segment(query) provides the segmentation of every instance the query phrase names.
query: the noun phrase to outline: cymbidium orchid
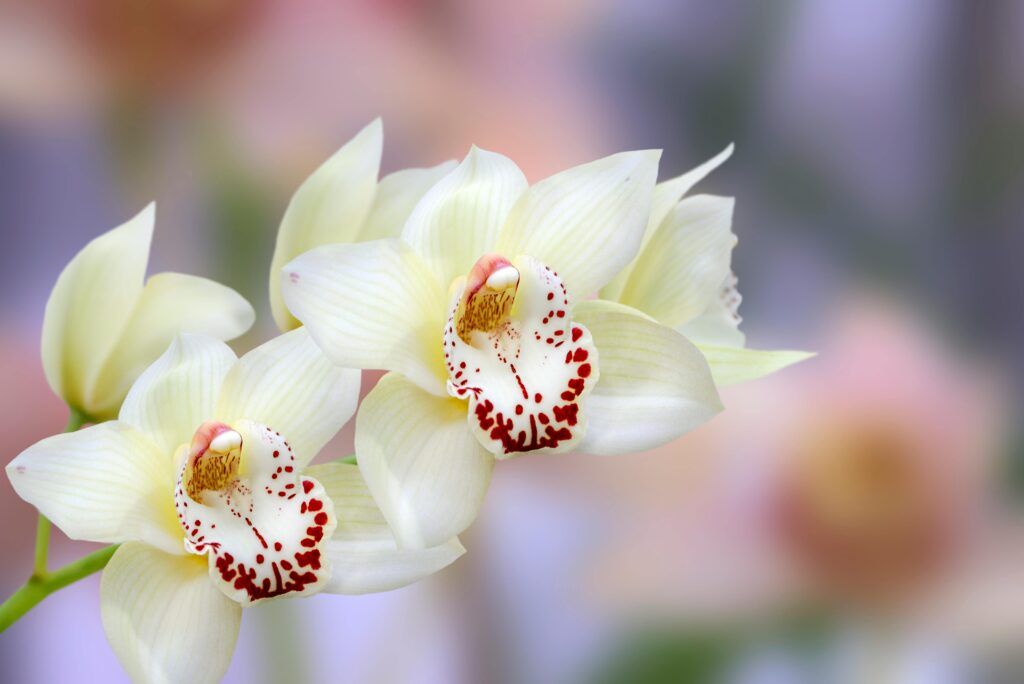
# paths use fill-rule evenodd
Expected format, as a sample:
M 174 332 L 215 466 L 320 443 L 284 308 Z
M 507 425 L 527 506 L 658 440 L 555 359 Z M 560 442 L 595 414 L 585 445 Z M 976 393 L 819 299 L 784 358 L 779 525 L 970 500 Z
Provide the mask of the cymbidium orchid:
M 226 341 L 246 332 L 256 317 L 249 303 L 233 290 L 204 278 L 177 273 L 160 273 L 144 281 L 155 218 L 155 206 L 151 204 L 128 222 L 90 241 L 62 271 L 47 303 L 42 332 L 42 362 L 49 385 L 79 416 L 96 421 L 115 417 L 126 394 L 137 376 L 165 350 L 178 332 L 207 334 Z
M 708 360 L 716 384 L 723 386 L 757 378 L 812 356 L 800 351 L 766 351 L 745 349 L 745 335 L 738 329 L 741 321 L 738 310 L 742 299 L 737 288 L 737 279 L 731 268 L 731 252 L 738 240 L 732 230 L 733 198 L 704 195 L 683 198 L 690 189 L 732 155 L 731 145 L 715 157 L 685 174 L 658 184 L 654 189 L 650 213 L 639 253 L 599 294 L 602 298 L 623 303 L 642 311 L 665 325 L 679 330 L 695 343 Z
M 45 439 L 20 454 L 6 469 L 16 492 L 74 539 L 121 544 L 103 572 L 100 609 L 107 637 L 124 667 L 137 682 L 217 681 L 227 668 L 238 631 L 242 608 L 274 598 L 305 596 L 319 591 L 351 593 L 385 590 L 406 584 L 449 564 L 464 551 L 455 537 L 423 551 L 400 550 L 354 465 L 339 463 L 309 466 L 310 461 L 352 415 L 358 398 L 359 373 L 331 364 L 301 328 L 276 338 L 238 359 L 225 344 L 210 337 L 183 335 L 133 384 L 116 420 Z
M 455 166 L 454 160 L 429 168 L 402 169 L 378 180 L 382 151 L 382 122 L 377 118 L 365 127 L 313 173 L 294 194 L 279 228 L 270 274 L 270 301 L 274 318 L 281 331 L 293 329 L 300 324 L 287 310 L 280 290 L 280 271 L 285 264 L 306 251 L 325 244 L 357 242 L 396 236 L 415 204 L 428 189 Z
M 706 360 L 682 334 L 623 304 L 586 298 L 609 283 L 639 250 L 650 209 L 660 151 L 624 152 L 561 172 L 530 187 L 519 168 L 505 156 L 473 148 L 463 162 L 422 196 L 397 238 L 316 248 L 286 265 L 281 278 L 286 304 L 330 358 L 341 366 L 391 370 L 365 398 L 356 421 L 356 453 L 368 486 L 403 547 L 430 547 L 463 531 L 475 517 L 490 480 L 494 460 L 526 453 L 557 453 L 578 449 L 599 455 L 639 451 L 664 443 L 703 423 L 721 408 Z

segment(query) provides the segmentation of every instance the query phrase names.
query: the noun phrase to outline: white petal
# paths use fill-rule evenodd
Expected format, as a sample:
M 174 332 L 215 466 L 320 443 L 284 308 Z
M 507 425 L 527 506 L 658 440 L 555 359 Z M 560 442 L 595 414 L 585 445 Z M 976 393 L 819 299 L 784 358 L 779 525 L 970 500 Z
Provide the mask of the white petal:
M 133 681 L 162 684 L 218 682 L 230 664 L 240 626 L 241 607 L 220 593 L 208 579 L 205 560 L 192 556 L 171 556 L 143 544 L 131 543 L 119 548 L 103 571 L 100 592 L 101 617 L 107 638 L 119 661 Z
M 623 305 L 599 300 L 579 303 L 573 316 L 590 330 L 598 350 L 600 366 L 600 380 L 582 406 L 588 417 L 588 430 L 578 450 L 598 454 L 614 454 L 647 450 L 668 442 L 704 423 L 721 410 L 721 404 L 707 363 L 697 348 L 678 333 Z
M 391 590 L 420 580 L 446 567 L 466 551 L 456 537 L 428 549 L 399 549 L 391 530 L 372 497 L 357 466 L 353 464 L 329 463 L 309 467 L 305 474 L 314 478 L 322 484 L 333 501 L 338 523 L 336 531 L 326 547 L 326 553 L 332 565 L 332 577 L 322 591 L 344 594 L 358 594 Z
M 280 291 L 280 272 L 282 267 L 297 256 L 320 245 L 356 241 L 373 204 L 382 150 L 382 123 L 378 118 L 364 128 L 312 174 L 295 193 L 286 211 L 278 232 L 270 273 L 270 297 L 273 316 L 281 331 L 298 327 L 299 323 L 288 311 Z
M 445 288 L 457 277 L 466 274 L 480 256 L 491 251 L 512 206 L 527 188 L 527 180 L 514 162 L 502 155 L 473 147 L 459 166 L 430 189 L 415 207 L 402 232 L 402 238 L 424 258 Z
M 731 157 L 735 147 L 731 144 L 714 157 L 691 170 L 675 178 L 657 184 L 652 196 L 651 210 L 648 222 L 646 234 L 648 238 L 652 235 L 654 230 L 659 226 L 685 194 L 695 185 Z
M 400 240 L 392 239 L 356 244 L 321 247 L 301 256 L 286 266 L 282 278 L 284 295 L 290 309 L 308 329 L 314 340 L 335 363 L 345 367 L 399 371 L 427 390 L 440 395 L 444 393 L 444 372 L 442 336 L 447 313 L 444 295 L 436 280 L 421 258 Z
M 342 368 L 332 363 L 315 344 L 304 327 L 278 336 L 242 356 L 224 378 L 215 416 L 227 422 L 248 419 L 269 426 L 286 436 L 296 456 L 299 467 L 305 466 L 353 415 L 358 401 L 360 382 L 360 370 Z
M 89 402 L 91 387 L 128 321 L 131 311 L 142 291 L 154 223 L 155 205 L 150 204 L 131 220 L 91 241 L 71 261 L 62 272 L 47 302 L 42 332 L 42 361 L 47 380 L 54 391 L 73 407 L 90 415 L 96 407 Z
M 737 240 L 731 231 L 733 199 L 700 195 L 681 201 L 653 236 L 634 266 L 631 276 L 619 299 L 621 303 L 638 309 L 671 327 L 679 326 L 704 312 L 718 295 L 721 285 L 729 274 L 731 251 Z
M 359 466 L 369 488 L 402 547 L 426 548 L 443 544 L 466 529 L 475 519 L 490 481 L 494 458 L 481 447 L 466 425 L 466 405 L 457 399 L 435 397 L 426 393 L 400 375 L 392 373 L 383 377 L 365 399 L 357 415 L 355 443 Z
M 764 376 L 796 363 L 814 357 L 814 353 L 798 351 L 767 351 L 709 345 L 697 344 L 698 349 L 703 353 L 709 364 L 715 383 L 720 387 L 756 379 Z
M 703 312 L 677 328 L 689 339 L 698 345 L 705 344 L 717 346 L 741 348 L 745 346 L 745 335 L 739 328 L 742 318 L 739 314 L 739 307 L 743 299 L 737 288 L 737 280 L 734 274 L 730 273 L 720 287 L 717 295 Z
M 182 536 L 173 507 L 174 469 L 170 455 L 163 453 L 150 441 L 130 426 L 116 420 L 74 432 L 51 436 L 26 449 L 6 467 L 8 477 L 18 496 L 34 506 L 72 539 L 109 543 L 139 540 L 175 553 L 183 553 Z
M 651 209 L 646 227 L 641 249 L 641 253 L 651 237 L 678 202 L 692 187 L 732 156 L 734 146 L 731 144 L 717 155 L 699 166 L 675 178 L 657 184 L 652 194 Z M 612 282 L 601 291 L 601 298 L 617 301 L 636 263 L 635 259 L 631 264 L 624 268 Z
M 98 377 L 91 404 L 104 407 L 101 416 L 113 416 L 136 378 L 167 349 L 174 336 L 179 332 L 208 335 L 221 340 L 230 340 L 246 332 L 255 321 L 255 313 L 251 305 L 234 290 L 205 278 L 176 273 L 161 273 L 149 278 L 132 312 L 126 327 Z
M 579 300 L 599 290 L 635 257 L 640 245 L 650 208 L 660 151 L 641 151 L 616 154 L 554 175 L 532 186 L 514 207 L 500 235 L 495 252 L 511 257 L 529 255 L 552 267 L 568 286 L 571 297 Z
M 189 442 L 200 424 L 214 417 L 216 402 L 224 378 L 237 359 L 231 349 L 221 341 L 205 336 L 183 334 L 175 337 L 167 351 L 143 373 L 131 388 L 121 408 L 119 419 L 135 427 L 148 436 L 169 457 L 178 447 Z
M 415 168 L 399 170 L 382 178 L 378 184 L 374 203 L 359 235 L 360 241 L 364 241 L 394 237 L 399 237 L 409 216 L 423 195 L 435 184 L 455 169 L 458 164 L 455 160 L 450 160 L 429 168 Z

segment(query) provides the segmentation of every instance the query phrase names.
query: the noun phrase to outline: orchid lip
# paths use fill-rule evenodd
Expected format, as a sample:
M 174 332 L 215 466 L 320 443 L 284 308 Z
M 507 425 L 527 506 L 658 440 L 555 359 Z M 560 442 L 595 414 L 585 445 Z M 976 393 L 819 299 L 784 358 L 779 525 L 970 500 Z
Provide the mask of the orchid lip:
M 448 376 L 447 389 L 451 396 L 469 401 L 469 424 L 483 445 L 500 457 L 527 451 L 561 451 L 573 447 L 582 437 L 586 423 L 580 410 L 583 396 L 597 381 L 597 350 L 587 329 L 572 321 L 568 293 L 557 273 L 535 259 L 520 256 L 514 263 L 501 255 L 484 255 L 471 269 L 457 300 L 453 304 L 443 340 Z
M 187 552 L 208 556 L 210 576 L 225 595 L 245 605 L 284 595 L 304 595 L 318 590 L 329 579 L 330 568 L 321 546 L 332 535 L 336 523 L 331 500 L 317 480 L 300 475 L 290 445 L 272 428 L 241 420 L 237 428 L 213 421 L 202 424 L 195 434 L 182 467 L 175 492 L 175 504 Z

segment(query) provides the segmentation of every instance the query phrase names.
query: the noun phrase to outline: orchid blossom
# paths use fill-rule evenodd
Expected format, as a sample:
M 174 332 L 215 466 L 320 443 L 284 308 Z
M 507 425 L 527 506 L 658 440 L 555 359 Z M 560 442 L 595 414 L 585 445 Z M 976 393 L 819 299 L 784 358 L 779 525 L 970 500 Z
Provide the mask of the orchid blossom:
M 648 219 L 660 151 L 624 152 L 561 172 L 530 187 L 520 169 L 503 155 L 473 148 L 461 164 L 426 192 L 411 213 L 398 238 L 319 247 L 286 264 L 281 278 L 284 301 L 327 355 L 340 366 L 389 370 L 362 403 L 356 422 L 356 449 L 360 470 L 402 547 L 431 547 L 462 532 L 474 520 L 489 483 L 494 461 L 528 453 L 558 453 L 576 449 L 601 455 L 634 452 L 660 445 L 705 422 L 722 408 L 705 358 L 682 334 L 623 304 L 586 298 L 608 284 L 637 255 Z
M 90 241 L 62 271 L 47 302 L 42 333 L 42 362 L 49 385 L 79 415 L 95 421 L 113 418 L 133 382 L 165 349 L 177 332 L 208 334 L 224 341 L 234 338 L 250 329 L 256 314 L 247 301 L 231 289 L 204 278 L 177 273 L 159 273 L 144 281 L 155 218 L 155 207 L 152 203 L 130 221 Z
M 273 317 L 282 331 L 298 328 L 299 322 L 288 312 L 281 294 L 279 274 L 283 265 L 305 252 L 321 245 L 345 242 L 357 242 L 395 236 L 417 201 L 437 181 L 455 167 L 455 161 L 449 161 L 430 168 L 403 169 L 378 180 L 382 151 L 382 124 L 379 118 L 366 126 L 314 172 L 296 191 L 284 215 L 278 234 L 270 272 L 270 298 Z
M 737 279 L 731 268 L 731 252 L 738 240 L 732 230 L 733 198 L 704 195 L 683 198 L 690 189 L 730 157 L 734 148 L 730 145 L 715 157 L 685 174 L 658 184 L 654 189 L 651 209 L 639 254 L 599 293 L 602 298 L 627 304 L 649 315 L 665 325 L 679 330 L 695 343 L 708 360 L 716 384 L 723 386 L 757 378 L 813 356 L 801 351 L 766 351 L 745 349 L 745 336 L 739 329 L 741 318 L 738 311 L 742 298 L 737 288 Z
M 209 337 L 182 335 L 141 375 L 126 397 L 117 420 L 45 439 L 20 454 L 6 469 L 15 491 L 74 539 L 121 544 L 104 571 L 101 586 L 101 614 L 105 632 L 122 665 L 134 680 L 150 682 L 215 682 L 227 669 L 238 632 L 242 608 L 274 598 L 305 596 L 316 592 L 359 593 L 400 587 L 448 565 L 464 551 L 455 537 L 422 551 L 400 550 L 354 465 L 339 463 L 309 466 L 310 461 L 352 415 L 358 398 L 359 372 L 333 366 L 301 328 L 276 338 L 238 359 L 224 343 Z

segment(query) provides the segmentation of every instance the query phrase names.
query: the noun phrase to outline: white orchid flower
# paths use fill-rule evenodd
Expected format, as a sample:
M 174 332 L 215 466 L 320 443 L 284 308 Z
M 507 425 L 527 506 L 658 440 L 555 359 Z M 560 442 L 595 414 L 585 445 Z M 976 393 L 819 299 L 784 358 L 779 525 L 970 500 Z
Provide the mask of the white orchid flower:
M 200 333 L 226 340 L 242 335 L 254 323 L 255 313 L 247 301 L 234 290 L 204 278 L 177 273 L 159 273 L 144 282 L 155 218 L 155 205 L 151 204 L 131 220 L 91 241 L 73 258 L 60 275 L 46 305 L 42 334 L 42 361 L 47 380 L 54 391 L 75 411 L 94 422 L 113 418 L 135 379 L 165 350 L 177 332 Z
M 745 335 L 739 330 L 740 318 L 738 311 L 742 299 L 737 288 L 737 279 L 731 269 L 731 252 L 738 240 L 732 230 L 733 198 L 705 195 L 683 198 L 690 189 L 732 155 L 731 146 L 693 170 L 657 185 L 653 193 L 652 206 L 639 253 L 599 295 L 604 299 L 620 302 L 644 312 L 665 325 L 679 330 L 695 343 L 708 360 L 716 384 L 723 386 L 758 378 L 814 355 L 798 351 L 766 351 L 745 349 Z
M 105 632 L 122 665 L 134 680 L 148 682 L 217 682 L 230 662 L 243 607 L 280 596 L 297 597 L 317 592 L 358 593 L 399 587 L 448 565 L 464 551 L 456 538 L 424 551 L 401 550 L 363 483 L 356 466 L 339 463 L 307 467 L 313 456 L 332 438 L 356 409 L 360 373 L 332 365 L 302 329 L 280 336 L 238 359 L 224 343 L 205 336 L 181 336 L 133 385 L 116 420 L 45 439 L 20 454 L 6 469 L 14 490 L 72 538 L 121 544 L 102 574 L 101 611 Z
M 605 301 L 579 301 L 608 283 L 639 249 L 650 205 L 660 151 L 621 153 L 559 173 L 528 188 L 522 172 L 505 156 L 473 148 L 463 162 L 424 195 L 406 222 L 400 239 L 325 246 L 304 254 L 286 266 L 281 279 L 286 303 L 329 357 L 341 366 L 390 370 L 364 400 L 356 421 L 356 449 L 360 470 L 402 546 L 429 547 L 460 533 L 474 520 L 490 479 L 494 460 L 528 452 L 563 452 L 574 448 L 605 455 L 653 448 L 697 426 L 721 409 L 717 393 L 704 357 L 684 336 L 629 307 Z
M 289 312 L 281 295 L 280 272 L 285 264 L 301 254 L 321 245 L 358 242 L 388 237 L 395 237 L 418 200 L 431 186 L 455 167 L 455 161 L 448 161 L 433 167 L 402 169 L 378 180 L 383 141 L 382 121 L 378 118 L 366 126 L 314 172 L 295 192 L 283 218 L 278 234 L 270 272 L 270 298 L 273 318 L 283 332 L 301 325 Z

